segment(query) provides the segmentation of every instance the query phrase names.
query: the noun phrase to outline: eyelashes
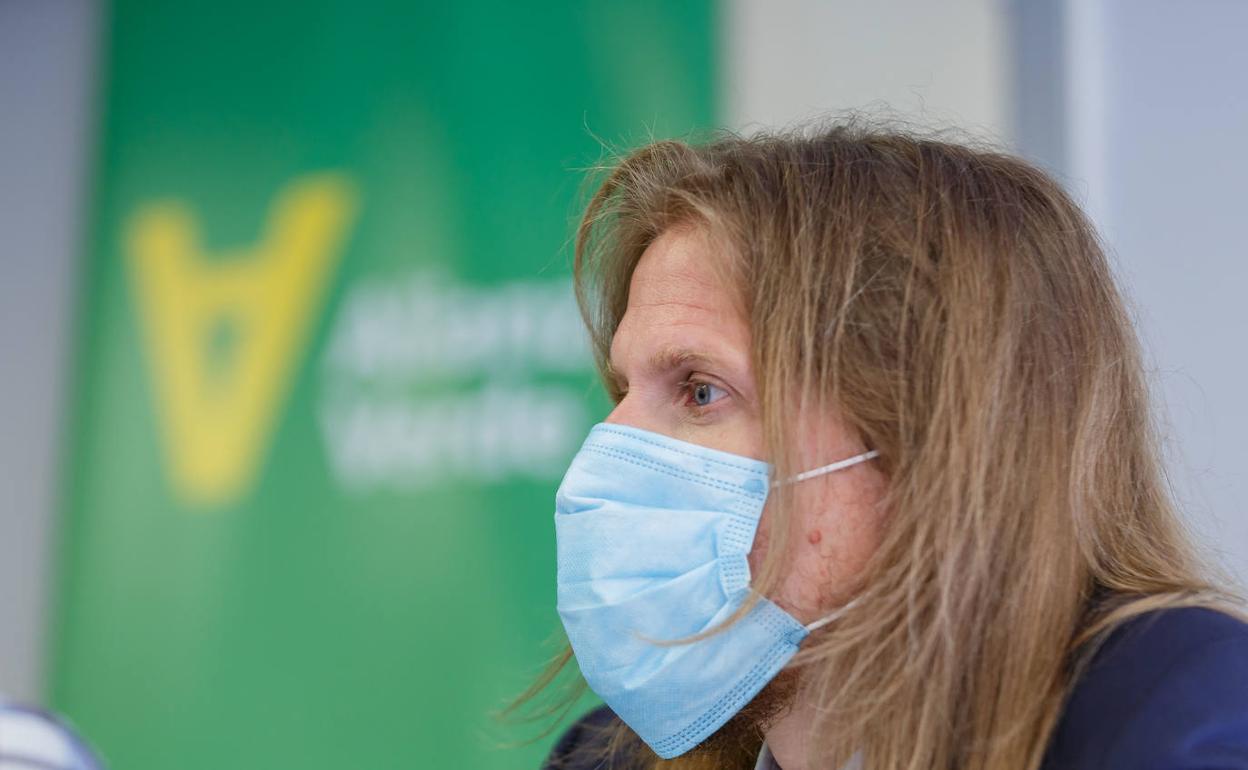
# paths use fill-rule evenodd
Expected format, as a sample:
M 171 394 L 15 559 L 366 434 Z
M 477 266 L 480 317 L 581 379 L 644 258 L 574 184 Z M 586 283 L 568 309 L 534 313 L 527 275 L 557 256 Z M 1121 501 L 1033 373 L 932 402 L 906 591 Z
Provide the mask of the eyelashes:
M 735 391 L 727 385 L 716 379 L 700 373 L 687 374 L 677 381 L 665 386 L 672 389 L 669 404 L 684 413 L 685 418 L 699 419 L 710 415 L 731 402 L 730 396 L 735 397 Z M 608 394 L 614 404 L 617 408 L 634 389 L 617 382 L 609 383 Z M 652 396 L 657 395 L 652 387 L 645 387 Z M 650 409 L 659 405 L 650 401 Z M 638 391 L 634 400 L 643 395 Z M 649 401 L 651 397 L 645 397 L 642 402 Z
M 678 384 L 681 396 L 680 405 L 690 410 L 696 414 L 703 414 L 729 395 L 727 389 L 715 383 L 699 377 L 690 376 Z

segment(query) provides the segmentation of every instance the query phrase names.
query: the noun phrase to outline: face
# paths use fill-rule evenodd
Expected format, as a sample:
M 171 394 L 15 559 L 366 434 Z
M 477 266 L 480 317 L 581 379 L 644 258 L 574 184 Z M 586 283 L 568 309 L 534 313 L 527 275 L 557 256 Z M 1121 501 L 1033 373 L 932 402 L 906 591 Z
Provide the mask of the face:
M 606 421 L 633 426 L 696 444 L 766 461 L 760 410 L 751 363 L 751 333 L 736 294 L 715 266 L 712 248 L 702 232 L 691 227 L 666 231 L 647 248 L 632 275 L 627 308 L 611 344 L 610 362 L 618 390 L 623 396 Z M 817 619 L 848 599 L 855 581 L 879 541 L 878 503 L 886 481 L 871 462 L 798 483 L 794 490 L 795 513 L 787 563 L 791 565 L 776 594 L 769 597 L 804 624 Z M 798 415 L 802 430 L 795 449 L 803 468 L 818 467 L 866 451 L 859 438 L 846 429 L 835 413 Z M 769 499 L 750 556 L 750 567 L 756 574 L 768 547 L 772 503 Z

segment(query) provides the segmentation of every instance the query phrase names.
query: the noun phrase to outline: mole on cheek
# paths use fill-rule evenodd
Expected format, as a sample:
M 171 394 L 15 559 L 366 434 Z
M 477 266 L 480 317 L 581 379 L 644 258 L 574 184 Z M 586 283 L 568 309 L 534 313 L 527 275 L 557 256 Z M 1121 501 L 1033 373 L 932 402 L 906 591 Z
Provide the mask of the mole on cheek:
M 807 536 L 807 539 L 810 544 L 815 545 L 821 542 L 822 538 L 822 534 L 820 530 L 816 529 L 809 532 Z

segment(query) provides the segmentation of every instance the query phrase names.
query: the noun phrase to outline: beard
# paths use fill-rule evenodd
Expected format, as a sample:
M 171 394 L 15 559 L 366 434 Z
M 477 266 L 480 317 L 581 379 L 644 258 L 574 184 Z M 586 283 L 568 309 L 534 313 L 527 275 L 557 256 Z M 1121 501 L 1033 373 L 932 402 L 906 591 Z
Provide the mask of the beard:
M 800 674 L 796 669 L 786 668 L 768 683 L 749 703 L 691 752 L 692 756 L 718 761 L 717 767 L 753 767 L 761 749 L 765 733 L 776 721 L 785 715 L 793 704 L 800 680 Z

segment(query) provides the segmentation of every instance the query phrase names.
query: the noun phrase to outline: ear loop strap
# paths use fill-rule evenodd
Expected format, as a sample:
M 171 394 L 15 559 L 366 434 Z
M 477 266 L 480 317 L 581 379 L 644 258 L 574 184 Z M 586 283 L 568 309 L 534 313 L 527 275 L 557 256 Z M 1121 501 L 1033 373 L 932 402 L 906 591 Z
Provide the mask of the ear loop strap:
M 772 486 L 778 486 L 784 484 L 796 483 L 837 471 L 862 463 L 875 458 L 880 454 L 877 449 L 868 451 L 836 462 L 800 473 L 779 482 L 772 482 Z M 855 597 L 846 604 L 829 614 L 804 626 L 808 632 L 812 632 L 825 626 L 839 618 L 857 604 L 859 598 Z
M 805 625 L 808 632 L 813 632 L 823 627 L 836 620 L 858 603 L 858 597 L 856 597 L 830 614 Z
M 773 482 L 773 485 L 796 483 L 847 468 L 875 458 L 879 456 L 879 450 L 871 450 L 846 459 L 800 473 L 779 482 Z

